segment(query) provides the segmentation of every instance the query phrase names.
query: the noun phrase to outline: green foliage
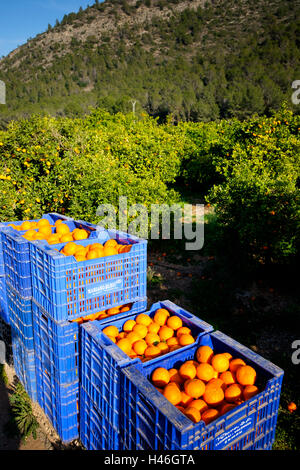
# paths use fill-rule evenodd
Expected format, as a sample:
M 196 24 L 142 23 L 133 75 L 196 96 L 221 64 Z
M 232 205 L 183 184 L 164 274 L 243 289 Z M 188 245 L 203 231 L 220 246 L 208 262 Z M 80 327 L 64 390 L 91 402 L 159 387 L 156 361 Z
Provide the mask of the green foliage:
M 0 380 L 5 384 L 3 385 L 7 385 L 8 383 L 8 378 L 6 373 L 4 364 L 0 364 Z
M 22 440 L 26 440 L 26 438 L 32 435 L 35 440 L 36 438 L 36 432 L 39 426 L 37 421 L 33 413 L 30 399 L 24 389 L 22 385 L 18 383 L 13 394 L 9 398 L 11 406 L 12 416 L 12 421 L 10 425 L 11 432 L 15 426 L 15 431 L 21 436 Z

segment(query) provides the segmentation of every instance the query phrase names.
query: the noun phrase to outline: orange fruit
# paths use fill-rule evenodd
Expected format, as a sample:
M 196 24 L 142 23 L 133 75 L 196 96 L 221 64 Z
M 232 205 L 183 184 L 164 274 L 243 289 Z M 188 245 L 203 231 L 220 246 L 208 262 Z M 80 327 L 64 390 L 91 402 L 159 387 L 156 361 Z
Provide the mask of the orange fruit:
M 202 413 L 201 418 L 205 423 L 206 425 L 213 421 L 217 418 L 219 417 L 219 411 L 215 409 L 211 408 Z
M 292 413 L 297 410 L 297 406 L 294 402 L 290 402 L 287 407 L 288 411 L 290 411 Z
M 200 346 L 197 350 L 196 355 L 197 361 L 200 363 L 210 363 L 213 356 L 213 350 L 208 346 Z
M 160 342 L 156 345 L 160 350 L 162 354 L 164 354 L 168 352 L 169 352 L 169 348 L 167 344 L 164 342 Z
M 225 391 L 225 397 L 226 401 L 231 402 L 235 402 L 242 397 L 243 388 L 238 384 L 232 384 L 227 387 Z
M 164 389 L 163 394 L 173 405 L 179 405 L 181 401 L 181 392 L 177 385 L 174 383 L 170 383 L 166 385 Z
M 125 337 L 131 342 L 132 346 L 133 344 L 141 339 L 140 336 L 138 336 L 135 332 L 131 331 L 129 333 L 125 333 L 125 332 L 123 333 L 127 336 Z
M 194 399 L 190 404 L 190 406 L 199 410 L 201 414 L 204 411 L 208 409 L 208 405 L 206 403 L 203 399 Z
M 36 231 L 35 240 L 46 240 L 46 237 L 43 233 L 37 232 Z
M 221 387 L 218 385 L 214 383 L 208 383 L 205 388 L 205 393 L 204 391 L 203 397 L 204 401 L 210 406 L 217 406 L 221 404 L 223 402 L 224 398 L 224 393 Z
M 149 315 L 141 313 L 142 314 L 137 315 L 137 318 L 136 316 L 135 320 L 137 324 L 145 325 L 147 328 L 152 322 L 152 320 Z
M 166 324 L 167 320 L 170 315 L 168 311 L 166 309 L 160 308 L 155 313 L 153 320 L 161 326 L 163 326 Z
M 259 393 L 259 390 L 257 386 L 253 385 L 248 385 L 244 387 L 243 392 L 243 397 L 245 400 L 246 401 L 254 396 Z
M 60 242 L 59 235 L 55 234 L 53 234 L 49 236 L 47 240 L 50 245 L 55 244 L 59 244 Z
M 221 406 L 220 410 L 220 414 L 221 416 L 225 414 L 230 411 L 236 407 L 236 404 L 232 403 L 225 403 Z
M 229 361 L 227 357 L 226 357 L 222 354 L 215 354 L 211 359 L 211 364 L 214 369 L 218 372 L 221 373 L 226 371 L 229 367 Z
M 179 373 L 182 378 L 186 380 L 189 379 L 194 379 L 196 376 L 196 368 L 193 364 L 189 363 L 190 364 L 184 363 L 180 366 L 179 371 Z
M 191 331 L 188 327 L 180 327 L 179 329 L 178 327 L 177 333 L 176 333 L 178 338 L 179 337 L 182 335 L 190 335 Z
M 114 343 L 118 342 L 116 341 L 116 337 L 111 336 L 107 335 L 108 338 Z
M 96 250 L 100 249 L 98 250 L 103 250 L 104 248 L 102 244 L 100 243 L 95 243 L 91 245 L 90 244 L 90 249 L 94 249 Z
M 175 383 L 179 385 L 183 384 L 184 383 L 184 379 L 183 378 L 179 373 L 177 369 L 173 368 L 169 369 L 170 382 Z
M 127 320 L 124 324 L 123 326 L 123 330 L 126 332 L 131 332 L 133 328 L 136 324 L 135 320 L 131 319 L 132 320 Z
M 167 321 L 167 326 L 176 331 L 177 330 L 182 327 L 182 323 L 183 325 L 181 318 L 175 315 L 170 317 L 169 317 Z
M 187 395 L 185 391 L 181 391 L 181 400 L 180 405 L 184 407 L 184 408 L 188 406 L 189 406 L 189 405 L 193 400 L 193 398 L 188 395 Z
M 126 338 L 124 338 L 117 341 L 116 345 L 126 354 L 128 355 L 130 353 L 131 349 L 131 342 Z
M 205 383 L 198 379 L 189 379 L 191 380 L 186 380 L 184 384 L 184 389 L 187 394 L 188 395 L 193 398 L 196 399 L 200 398 L 204 393 L 205 391 Z
M 157 357 L 161 355 L 161 351 L 157 346 L 151 345 L 149 346 L 148 346 L 144 352 L 144 356 L 148 358 L 153 358 Z
M 171 352 L 181 348 L 181 346 L 179 345 L 171 345 L 173 346 L 169 346 L 169 352 Z
M 26 231 L 31 229 L 32 227 L 32 225 L 30 221 L 24 221 L 21 225 L 21 227 L 20 227 L 22 231 Z
M 222 354 L 230 361 L 232 359 L 232 355 L 230 353 L 226 352 Z
M 219 378 L 227 385 L 231 385 L 235 383 L 236 382 L 235 378 L 235 374 L 230 371 L 226 371 L 221 373 Z
M 117 337 L 119 335 L 119 331 L 117 327 L 113 325 L 110 325 L 102 330 L 102 331 L 105 335 L 113 337 Z
M 174 330 L 170 328 L 167 326 L 161 326 L 161 327 L 158 333 L 159 336 L 161 341 L 165 341 L 172 337 L 174 334 Z
M 86 256 L 87 260 L 91 260 L 96 259 L 99 257 L 98 254 L 98 250 L 89 250 L 89 251 Z
M 145 338 L 145 340 L 148 345 L 154 345 L 152 344 L 158 345 L 156 344 L 160 343 L 160 338 L 157 334 L 153 333 L 148 333 Z
M 198 423 L 201 419 L 201 415 L 198 409 L 195 408 L 191 406 L 190 406 L 183 411 L 183 412 L 189 419 L 195 423 Z
M 73 240 L 73 238 L 71 234 L 69 233 L 67 234 L 65 234 L 60 237 L 60 242 L 63 243 L 72 242 Z
M 179 405 L 175 405 L 175 406 L 179 411 L 184 412 L 185 408 Z
M 56 227 L 62 223 L 63 221 L 60 219 L 59 219 L 55 222 L 54 226 Z
M 209 381 L 209 384 L 213 384 L 215 386 L 221 387 L 223 390 L 223 392 L 226 388 L 226 384 L 219 378 L 214 378 Z
M 190 334 L 183 334 L 179 336 L 179 344 L 182 346 L 184 346 L 192 344 L 196 341 L 195 340 Z
M 148 333 L 148 330 L 146 326 L 145 325 L 137 324 L 131 329 L 141 337 L 139 338 L 145 338 Z
M 129 306 L 125 306 L 120 309 L 120 313 L 124 313 L 125 312 L 130 311 L 130 307 Z
M 103 253 L 105 258 L 106 257 L 113 256 L 118 254 L 118 251 L 113 247 L 111 247 L 107 246 L 109 247 L 104 247 Z
M 56 227 L 56 234 L 63 235 L 70 234 L 70 230 L 68 226 L 64 223 L 62 223 L 57 226 Z
M 251 385 L 255 385 L 254 384 L 256 380 L 256 372 L 254 368 L 250 366 L 246 365 L 238 368 L 236 372 L 236 378 L 239 384 L 243 385 L 244 386 Z
M 37 226 L 40 230 L 41 227 L 49 227 L 50 229 L 50 222 L 46 219 L 41 219 L 37 222 Z
M 174 336 L 172 337 L 168 339 L 167 338 L 166 344 L 170 347 L 175 345 L 179 345 L 179 341 L 177 337 Z
M 26 239 L 30 241 L 35 240 L 36 238 L 37 232 L 35 230 L 31 229 L 29 230 L 22 236 Z
M 246 364 L 241 358 L 231 359 L 229 366 L 229 370 L 234 373 L 236 372 L 239 367 Z
M 140 339 L 134 343 L 132 347 L 132 348 L 136 353 L 136 354 L 140 355 L 144 355 L 145 351 L 146 350 L 148 346 L 146 342 L 142 339 Z
M 119 340 L 124 338 L 127 337 L 126 333 L 122 331 L 123 332 L 120 332 L 116 339 L 117 339 L 118 342 Z
M 86 261 L 86 259 L 85 255 L 80 254 L 76 253 L 75 256 L 76 261 L 79 262 Z
M 157 334 L 160 328 L 160 325 L 157 323 L 152 321 L 152 323 L 150 323 L 148 327 L 148 331 L 149 333 L 153 333 Z
M 75 254 L 77 249 L 77 245 L 73 242 L 70 242 L 65 245 L 63 249 L 65 255 L 67 256 L 71 256 Z
M 107 310 L 106 309 L 106 313 L 110 316 L 111 316 L 115 315 L 119 313 L 119 307 L 113 307 L 111 308 Z
M 107 247 L 115 248 L 118 244 L 116 240 L 114 239 L 111 239 L 107 240 L 104 244 L 105 249 L 106 247 L 109 248 Z
M 76 229 L 72 232 L 74 240 L 78 241 L 80 240 L 84 240 L 88 238 L 88 233 L 83 229 Z M 61 226 L 62 224 L 57 227 L 57 231 Z
M 169 373 L 168 370 L 162 367 L 159 367 L 153 371 L 151 379 L 152 379 L 152 383 L 156 386 L 162 388 L 166 386 L 169 383 L 170 379 Z
M 203 382 L 207 382 L 209 381 L 213 378 L 214 374 L 214 370 L 212 366 L 210 364 L 206 363 L 202 363 L 198 365 L 196 370 L 196 374 L 199 379 L 205 381 Z

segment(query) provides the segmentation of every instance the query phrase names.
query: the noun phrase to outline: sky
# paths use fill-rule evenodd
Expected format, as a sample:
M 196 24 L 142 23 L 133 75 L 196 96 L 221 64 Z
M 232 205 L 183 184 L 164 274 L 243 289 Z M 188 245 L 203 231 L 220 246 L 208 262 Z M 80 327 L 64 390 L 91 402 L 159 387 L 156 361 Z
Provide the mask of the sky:
M 78 12 L 81 5 L 84 10 L 88 5 L 92 5 L 96 2 L 93 0 L 0 0 L 0 57 L 4 56 L 19 46 L 27 42 L 27 38 L 32 38 L 46 30 L 50 23 L 53 27 L 57 19 L 61 20 L 65 14 L 72 12 Z

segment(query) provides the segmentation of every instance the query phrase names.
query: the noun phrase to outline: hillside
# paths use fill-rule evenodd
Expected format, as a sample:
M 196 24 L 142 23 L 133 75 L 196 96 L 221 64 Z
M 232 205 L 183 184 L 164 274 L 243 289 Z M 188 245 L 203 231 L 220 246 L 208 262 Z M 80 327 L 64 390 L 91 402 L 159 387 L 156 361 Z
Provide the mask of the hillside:
M 205 121 L 231 117 L 246 118 L 254 113 L 263 114 L 279 108 L 283 100 L 290 101 L 292 81 L 300 78 L 299 41 L 300 33 L 300 1 L 280 0 L 209 0 L 107 0 L 102 3 L 97 2 L 85 10 L 67 15 L 59 22 L 0 60 L 0 77 L 7 85 L 7 106 L 1 108 L 0 123 L 37 112 L 48 112 L 52 114 L 74 116 L 87 112 L 90 106 L 101 106 L 112 112 L 132 110 L 131 99 L 136 100 L 137 111 L 144 110 L 151 114 L 162 118 L 171 112 L 176 119 Z

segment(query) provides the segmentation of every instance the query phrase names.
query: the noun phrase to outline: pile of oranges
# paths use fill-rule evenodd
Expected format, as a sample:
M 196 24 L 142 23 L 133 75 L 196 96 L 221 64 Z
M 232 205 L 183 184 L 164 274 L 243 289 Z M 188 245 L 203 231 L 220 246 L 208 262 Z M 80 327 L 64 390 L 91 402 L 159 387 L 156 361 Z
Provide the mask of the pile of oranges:
M 64 255 L 69 256 L 73 255 L 78 262 L 83 261 L 95 259 L 103 257 L 112 256 L 122 253 L 129 252 L 132 245 L 124 245 L 118 244 L 115 239 L 109 239 L 103 245 L 100 243 L 95 243 L 85 246 L 71 242 L 67 243 L 61 251 Z
M 124 305 L 117 307 L 113 307 L 104 311 L 96 312 L 98 313 L 91 314 L 72 320 L 72 322 L 75 322 L 79 324 L 85 323 L 89 321 L 100 320 L 113 316 L 118 314 L 127 312 L 131 310 L 131 305 Z
M 181 318 L 175 315 L 171 316 L 167 309 L 161 308 L 155 311 L 153 319 L 148 315 L 144 313 L 138 314 L 135 319 L 130 319 L 125 322 L 121 332 L 115 325 L 110 325 L 103 329 L 103 333 L 109 337 L 117 346 L 131 358 L 140 358 L 143 362 L 154 358 L 175 350 L 187 345 L 193 344 L 195 340 L 189 328 L 183 325 Z
M 152 384 L 177 408 L 196 424 L 202 419 L 206 425 L 228 412 L 240 404 L 259 393 L 259 388 L 255 385 L 256 377 L 256 372 L 254 368 L 246 364 L 242 358 L 234 358 L 228 353 L 215 354 L 209 346 L 202 346 L 197 349 L 195 360 L 189 360 L 185 362 L 177 369 L 173 368 L 168 369 L 161 367 L 155 369 L 152 374 L 151 379 Z
M 86 230 L 82 229 L 76 228 L 71 232 L 69 227 L 61 220 L 57 220 L 53 226 L 47 219 L 41 219 L 37 222 L 25 221 L 19 226 L 12 224 L 8 225 L 19 231 L 23 231 L 27 232 L 22 236 L 26 239 L 30 241 L 37 240 L 46 240 L 50 245 L 54 244 L 65 243 L 75 241 L 84 240 L 89 238 L 89 234 Z

